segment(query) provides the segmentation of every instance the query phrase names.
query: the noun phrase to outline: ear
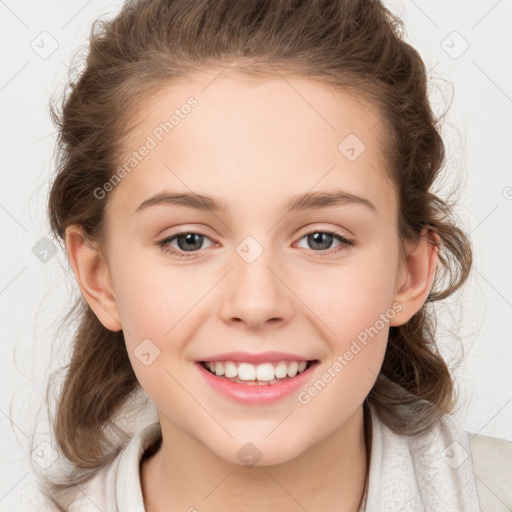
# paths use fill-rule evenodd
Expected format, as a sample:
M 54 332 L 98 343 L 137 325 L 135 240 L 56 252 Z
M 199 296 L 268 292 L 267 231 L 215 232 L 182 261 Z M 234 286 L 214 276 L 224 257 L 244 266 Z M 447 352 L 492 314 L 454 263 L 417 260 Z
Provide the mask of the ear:
M 437 267 L 440 241 L 439 235 L 431 229 L 425 228 L 421 231 L 420 240 L 409 240 L 404 243 L 405 254 L 401 260 L 400 269 L 398 273 L 394 300 L 402 305 L 402 309 L 398 312 L 390 322 L 391 327 L 405 324 L 423 306 L 430 292 L 435 276 L 435 272 Z
M 68 259 L 77 280 L 82 295 L 105 328 L 114 331 L 119 331 L 122 327 L 115 297 L 110 271 L 107 263 L 96 245 L 91 242 L 84 234 L 82 226 L 76 225 L 67 226 L 65 234 L 65 242 Z

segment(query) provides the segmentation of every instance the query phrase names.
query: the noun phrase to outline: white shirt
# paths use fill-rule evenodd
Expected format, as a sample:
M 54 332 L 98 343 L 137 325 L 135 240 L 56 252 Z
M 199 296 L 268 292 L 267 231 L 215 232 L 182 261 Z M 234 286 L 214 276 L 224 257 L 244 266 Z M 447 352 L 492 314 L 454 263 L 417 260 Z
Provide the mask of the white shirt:
M 479 503 L 468 434 L 462 430 L 451 416 L 444 416 L 440 423 L 427 434 L 411 437 L 397 435 L 379 420 L 371 404 L 372 435 L 369 477 L 360 512 L 481 512 Z M 81 497 L 70 507 L 69 512 L 100 510 L 104 512 L 145 512 L 140 481 L 140 462 L 144 451 L 161 436 L 160 423 L 153 423 L 139 431 L 112 463 L 81 487 Z

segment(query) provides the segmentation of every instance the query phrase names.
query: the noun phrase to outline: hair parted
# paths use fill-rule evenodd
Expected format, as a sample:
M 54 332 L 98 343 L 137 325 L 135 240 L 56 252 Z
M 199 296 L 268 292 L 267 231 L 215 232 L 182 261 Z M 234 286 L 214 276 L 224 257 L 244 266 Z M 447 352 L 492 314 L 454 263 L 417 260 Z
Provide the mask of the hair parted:
M 58 130 L 58 168 L 49 194 L 48 211 L 52 233 L 64 241 L 66 227 L 78 223 L 90 241 L 105 243 L 105 207 L 109 195 L 99 201 L 92 194 L 115 173 L 137 109 L 160 87 L 203 68 L 216 69 L 234 62 L 236 71 L 255 76 L 285 74 L 316 80 L 352 94 L 360 103 L 373 106 L 386 129 L 383 147 L 388 174 L 399 198 L 398 232 L 401 240 L 418 238 L 425 227 L 438 233 L 440 240 L 439 264 L 433 286 L 425 305 L 404 325 L 391 328 L 382 369 L 367 399 L 385 423 L 396 432 L 409 435 L 427 430 L 456 404 L 453 378 L 436 345 L 433 302 L 448 297 L 466 281 L 472 265 L 472 251 L 469 239 L 453 219 L 451 206 L 430 190 L 444 165 L 445 149 L 439 126 L 428 101 L 426 68 L 418 52 L 403 39 L 403 23 L 377 0 L 135 0 L 127 2 L 112 20 L 97 19 L 92 28 L 85 67 L 76 79 L 69 82 L 60 104 L 51 104 L 52 119 Z M 59 493 L 89 478 L 119 453 L 119 429 L 114 418 L 139 387 L 126 351 L 122 331 L 112 332 L 104 327 L 81 296 L 71 310 L 79 325 L 74 336 L 72 352 L 52 424 L 59 449 L 77 470 L 67 481 L 51 483 L 52 500 L 62 508 Z M 403 404 L 413 404 L 414 415 L 407 411 Z

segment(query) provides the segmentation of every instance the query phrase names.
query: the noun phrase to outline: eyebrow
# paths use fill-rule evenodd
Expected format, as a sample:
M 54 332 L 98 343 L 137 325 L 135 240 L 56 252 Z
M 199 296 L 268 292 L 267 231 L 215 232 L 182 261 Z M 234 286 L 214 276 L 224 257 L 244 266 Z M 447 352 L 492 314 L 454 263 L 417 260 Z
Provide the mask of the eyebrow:
M 287 209 L 291 211 L 301 211 L 311 209 L 320 209 L 338 205 L 344 205 L 359 204 L 368 207 L 371 211 L 378 212 L 375 206 L 370 200 L 341 190 L 335 190 L 333 191 L 309 192 L 293 196 L 286 204 Z M 141 203 L 134 213 L 140 212 L 152 206 L 165 204 L 188 207 L 200 210 L 213 212 L 226 211 L 227 207 L 226 203 L 216 197 L 195 193 L 175 193 L 168 191 L 164 191 L 150 197 Z

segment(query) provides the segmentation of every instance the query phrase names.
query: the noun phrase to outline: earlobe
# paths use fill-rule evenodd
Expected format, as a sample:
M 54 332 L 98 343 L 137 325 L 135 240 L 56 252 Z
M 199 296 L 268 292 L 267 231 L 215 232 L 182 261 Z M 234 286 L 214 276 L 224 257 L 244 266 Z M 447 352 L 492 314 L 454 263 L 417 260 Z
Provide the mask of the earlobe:
M 83 296 L 104 327 L 112 331 L 119 331 L 122 327 L 109 269 L 107 263 L 98 248 L 87 239 L 80 225 L 71 225 L 66 229 L 65 238 L 67 256 Z
M 397 277 L 397 287 L 394 300 L 403 306 L 390 323 L 391 327 L 405 324 L 416 313 L 420 310 L 429 295 L 435 276 L 438 260 L 440 240 L 439 235 L 431 229 L 423 228 L 420 240 L 408 241 L 404 244 L 406 253 Z

